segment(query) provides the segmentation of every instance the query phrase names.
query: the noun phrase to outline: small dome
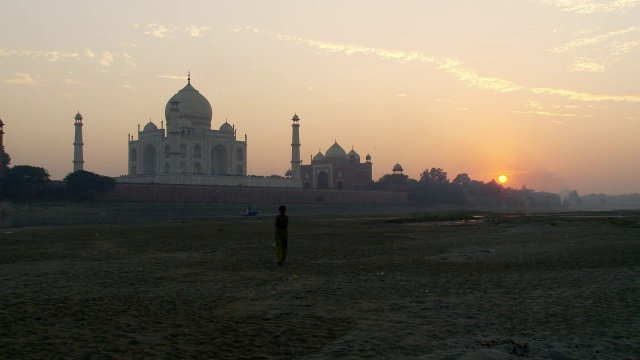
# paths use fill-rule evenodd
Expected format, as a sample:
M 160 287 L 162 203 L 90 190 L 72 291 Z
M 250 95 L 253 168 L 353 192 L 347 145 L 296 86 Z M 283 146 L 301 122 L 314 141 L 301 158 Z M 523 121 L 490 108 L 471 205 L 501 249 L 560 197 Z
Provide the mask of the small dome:
M 287 170 L 285 173 L 285 177 L 290 177 L 292 175 L 292 171 L 291 170 Z
M 393 171 L 396 172 L 402 172 L 403 170 L 402 166 L 398 163 L 393 167 Z
M 143 131 L 153 131 L 158 130 L 157 126 L 152 122 L 151 121 L 145 125 L 143 129 Z
M 365 158 L 367 160 L 371 160 L 371 158 L 370 154 L 367 154 Z
M 82 115 L 78 112 L 75 116 L 74 119 L 79 121 L 83 119 Z
M 326 159 L 324 155 L 323 155 L 320 150 L 312 159 L 312 162 L 317 161 L 321 161 Z
M 350 162 L 354 162 L 359 163 L 360 161 L 360 155 L 356 152 L 355 152 L 353 148 L 351 150 L 346 156 L 349 161 Z
M 294 114 L 293 118 L 291 119 L 294 121 L 299 121 L 299 118 L 297 114 Z
M 228 134 L 232 134 L 234 133 L 234 129 L 232 125 L 230 125 L 226 120 L 225 123 L 220 126 L 219 131 L 222 133 Z
M 346 154 L 345 150 L 336 142 L 326 151 L 325 155 L 327 159 L 344 159 L 346 158 Z

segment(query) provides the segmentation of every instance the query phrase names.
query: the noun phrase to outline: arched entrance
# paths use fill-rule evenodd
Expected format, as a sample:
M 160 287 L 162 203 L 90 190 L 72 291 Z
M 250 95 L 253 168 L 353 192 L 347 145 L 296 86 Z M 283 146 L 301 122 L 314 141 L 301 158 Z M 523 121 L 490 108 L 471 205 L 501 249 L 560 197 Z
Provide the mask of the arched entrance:
M 211 174 L 217 174 L 215 175 L 225 174 L 223 175 L 229 174 L 228 161 L 228 154 L 226 149 L 221 145 L 216 145 L 211 151 Z
M 157 163 L 157 152 L 155 147 L 151 145 L 147 145 L 143 151 L 143 175 L 153 175 L 156 173 Z
M 329 176 L 325 171 L 321 171 L 317 174 L 316 187 L 316 188 L 321 189 L 329 189 Z

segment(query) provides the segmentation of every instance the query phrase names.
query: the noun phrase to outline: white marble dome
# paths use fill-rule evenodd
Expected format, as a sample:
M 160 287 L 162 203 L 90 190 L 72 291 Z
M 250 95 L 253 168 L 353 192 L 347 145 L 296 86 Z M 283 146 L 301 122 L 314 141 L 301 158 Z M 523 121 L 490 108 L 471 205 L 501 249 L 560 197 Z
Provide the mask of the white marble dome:
M 168 124 L 171 120 L 171 114 L 170 112 L 171 102 L 179 102 L 180 116 L 181 117 L 189 121 L 194 127 L 204 129 L 211 129 L 212 107 L 208 100 L 193 87 L 189 81 L 187 85 L 172 97 L 167 103 L 165 109 L 165 117 Z
M 346 158 L 346 154 L 345 150 L 336 142 L 325 152 L 325 157 L 328 159 L 344 159 Z
M 153 131 L 158 130 L 158 128 L 154 123 L 150 121 L 150 122 L 145 125 L 143 129 L 143 131 Z
M 226 120 L 225 123 L 220 126 L 219 131 L 222 133 L 228 134 L 232 134 L 234 133 L 234 129 L 232 125 L 230 125 Z
M 358 163 L 360 162 L 360 155 L 352 148 L 350 152 L 346 155 L 348 161 Z
M 325 160 L 325 156 L 323 155 L 321 151 L 317 151 L 319 152 L 312 158 L 312 162 L 316 161 L 320 161 Z

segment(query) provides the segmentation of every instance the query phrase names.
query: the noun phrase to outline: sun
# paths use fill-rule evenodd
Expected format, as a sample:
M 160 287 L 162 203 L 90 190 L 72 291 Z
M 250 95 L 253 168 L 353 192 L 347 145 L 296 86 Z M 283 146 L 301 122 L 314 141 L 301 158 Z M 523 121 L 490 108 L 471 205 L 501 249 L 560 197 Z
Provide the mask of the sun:
M 506 183 L 508 180 L 507 176 L 503 175 L 501 175 L 498 177 L 498 181 L 502 184 Z

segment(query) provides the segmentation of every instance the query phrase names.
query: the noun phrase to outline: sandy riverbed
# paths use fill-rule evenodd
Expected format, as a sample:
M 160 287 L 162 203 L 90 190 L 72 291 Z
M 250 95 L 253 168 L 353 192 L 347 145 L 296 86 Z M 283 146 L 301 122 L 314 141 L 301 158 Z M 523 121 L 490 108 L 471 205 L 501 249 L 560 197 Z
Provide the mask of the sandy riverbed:
M 190 358 L 265 359 L 393 358 L 408 359 L 511 359 L 520 356 L 535 359 L 636 359 L 640 354 L 640 229 L 637 219 L 623 222 L 594 218 L 572 219 L 549 216 L 498 221 L 427 223 L 388 223 L 384 217 L 366 218 L 297 217 L 291 214 L 289 258 L 283 267 L 276 266 L 272 219 L 247 218 L 165 221 L 150 224 L 35 227 L 0 229 L 0 358 L 158 359 Z

